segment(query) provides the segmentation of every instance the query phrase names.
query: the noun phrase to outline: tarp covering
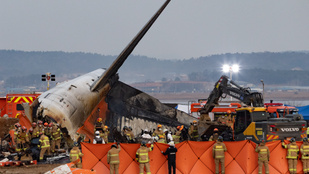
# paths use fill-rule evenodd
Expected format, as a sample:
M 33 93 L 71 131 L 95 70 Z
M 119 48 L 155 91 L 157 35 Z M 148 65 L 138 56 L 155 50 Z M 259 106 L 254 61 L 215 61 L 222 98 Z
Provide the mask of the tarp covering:
M 299 109 L 299 114 L 303 115 L 303 116 L 305 120 L 309 120 L 309 105 L 305 106 L 299 107 L 295 107 Z
M 204 142 L 186 141 L 175 145 L 178 150 L 176 160 L 177 174 L 195 174 L 200 173 L 207 174 L 211 174 L 215 173 L 215 165 L 212 156 L 212 149 L 214 142 Z M 258 164 L 257 157 L 258 155 L 255 151 L 256 144 L 252 141 L 246 140 L 247 141 L 229 142 L 224 142 L 228 150 L 225 154 L 226 156 L 225 161 L 226 173 L 231 174 L 258 174 Z M 98 173 L 109 173 L 109 166 L 107 163 L 107 153 L 112 144 L 94 144 L 82 143 L 82 152 L 84 155 L 82 159 L 83 169 L 94 169 Z M 271 174 L 283 174 L 288 173 L 288 164 L 286 158 L 286 149 L 282 148 L 280 140 L 265 144 L 269 147 L 270 153 L 270 157 L 269 166 Z M 134 162 L 136 150 L 141 146 L 138 144 L 120 144 L 121 148 L 119 173 L 126 174 L 139 173 L 139 168 L 138 164 L 135 160 Z M 149 153 L 150 158 L 151 174 L 167 174 L 168 172 L 167 157 L 161 154 L 161 151 L 165 151 L 169 147 L 167 144 L 155 143 L 153 151 Z M 301 160 L 298 160 L 297 173 L 302 173 L 302 164 Z M 301 146 L 302 142 L 297 142 L 298 146 Z

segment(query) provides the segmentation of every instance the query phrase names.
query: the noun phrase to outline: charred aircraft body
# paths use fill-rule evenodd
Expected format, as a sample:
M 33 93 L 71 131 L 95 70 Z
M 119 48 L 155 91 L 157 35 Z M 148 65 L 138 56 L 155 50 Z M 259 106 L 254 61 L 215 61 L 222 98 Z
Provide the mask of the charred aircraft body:
M 181 124 L 188 125 L 193 118 L 186 114 L 169 107 L 161 103 L 156 99 L 119 81 L 117 72 L 124 62 L 164 9 L 171 0 L 167 0 L 150 20 L 121 53 L 108 69 L 99 69 L 69 81 L 61 83 L 55 87 L 41 94 L 33 104 L 29 107 L 24 107 L 28 109 L 27 115 L 30 121 L 47 117 L 55 121 L 67 129 L 69 134 L 73 139 L 77 130 L 84 126 L 86 120 L 91 122 L 95 119 L 90 119 L 94 110 L 99 109 L 97 104 L 104 102 L 108 104 L 108 111 L 105 110 L 107 125 L 118 128 L 124 123 L 119 121 L 119 119 L 133 120 L 137 118 L 143 121 L 139 124 L 141 129 L 148 125 L 141 123 L 150 121 L 150 122 L 173 126 Z M 91 128 L 88 128 L 86 132 L 92 132 Z

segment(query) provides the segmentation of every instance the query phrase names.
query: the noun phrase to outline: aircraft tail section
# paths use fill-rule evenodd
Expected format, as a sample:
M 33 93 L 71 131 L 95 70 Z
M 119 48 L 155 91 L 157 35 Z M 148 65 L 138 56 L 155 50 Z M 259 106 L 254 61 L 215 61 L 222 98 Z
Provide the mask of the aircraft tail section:
M 91 91 L 95 91 L 101 88 L 106 85 L 109 81 L 110 78 L 116 74 L 118 70 L 134 49 L 139 42 L 143 37 L 152 25 L 162 12 L 168 4 L 170 1 L 171 0 L 166 0 L 166 1 L 156 13 L 148 22 L 142 29 L 133 39 L 121 53 L 108 69 L 102 74 L 100 78 L 91 85 Z

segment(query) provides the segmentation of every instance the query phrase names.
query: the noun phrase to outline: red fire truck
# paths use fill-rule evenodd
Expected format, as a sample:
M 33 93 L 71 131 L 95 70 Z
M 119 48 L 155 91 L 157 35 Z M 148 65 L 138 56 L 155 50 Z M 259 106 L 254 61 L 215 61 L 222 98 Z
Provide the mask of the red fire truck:
M 6 97 L 0 97 L 0 116 L 2 117 L 7 116 L 11 118 L 17 118 L 19 119 L 19 123 L 23 126 L 25 126 L 29 129 L 31 126 L 31 124 L 28 118 L 26 117 L 24 109 L 22 105 L 22 103 L 29 103 L 29 105 L 40 95 L 39 93 L 35 93 L 33 94 L 7 94 Z

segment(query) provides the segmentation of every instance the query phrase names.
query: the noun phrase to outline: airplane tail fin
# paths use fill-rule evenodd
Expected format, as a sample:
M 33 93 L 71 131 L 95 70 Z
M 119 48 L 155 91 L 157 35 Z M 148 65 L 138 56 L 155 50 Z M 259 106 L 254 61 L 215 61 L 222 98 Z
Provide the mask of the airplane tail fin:
M 166 0 L 166 1 L 157 12 L 153 16 L 148 22 L 133 39 L 126 47 L 112 64 L 101 76 L 100 78 L 91 85 L 91 91 L 95 91 L 98 90 L 107 84 L 110 78 L 117 73 L 118 70 L 134 49 L 139 42 L 143 37 L 152 25 L 162 12 L 168 4 L 170 1 L 171 0 Z

